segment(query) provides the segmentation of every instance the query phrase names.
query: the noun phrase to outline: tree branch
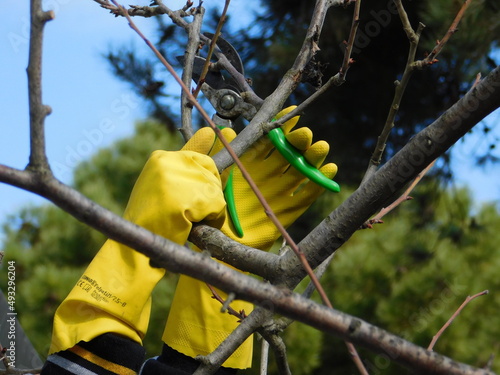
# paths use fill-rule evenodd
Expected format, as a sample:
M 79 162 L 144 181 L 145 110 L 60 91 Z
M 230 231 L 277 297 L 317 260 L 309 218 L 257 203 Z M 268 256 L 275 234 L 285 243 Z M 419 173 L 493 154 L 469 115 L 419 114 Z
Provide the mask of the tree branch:
M 425 26 L 420 22 L 416 33 L 412 29 L 406 13 L 403 7 L 401 0 L 395 0 L 400 18 L 410 43 L 410 48 L 408 53 L 407 62 L 402 77 L 401 81 L 395 81 L 395 91 L 394 95 L 385 124 L 381 133 L 377 140 L 377 144 L 370 160 L 368 168 L 363 178 L 362 183 L 368 180 L 378 168 L 381 162 L 382 156 L 385 150 L 387 140 L 394 126 L 394 122 L 397 114 L 408 83 L 414 71 L 413 66 L 421 32 Z
M 313 267 L 318 265 L 350 238 L 362 224 L 411 181 L 428 165 L 439 156 L 446 152 L 453 144 L 489 114 L 500 107 L 500 67 L 497 67 L 469 91 L 458 101 L 429 126 L 417 134 L 392 158 L 367 181 L 363 184 L 341 205 L 335 210 L 301 241 L 299 245 Z M 286 254 L 279 259 L 282 263 L 280 268 L 288 271 L 283 274 L 283 284 L 295 286 L 305 276 L 293 256 Z
M 311 234 L 299 244 L 308 253 L 308 258 L 314 267 L 320 263 L 346 241 L 359 227 L 363 223 L 362 219 L 358 221 L 352 219 L 353 213 L 361 212 L 375 202 L 370 211 L 363 213 L 367 219 L 389 198 L 396 193 L 424 169 L 426 165 L 436 157 L 444 152 L 479 121 L 500 106 L 500 74 L 498 68 L 489 74 L 487 78 L 476 85 L 457 103 L 426 129 L 420 133 L 385 166 L 375 174 L 374 179 L 367 187 L 361 188 L 317 227 Z M 305 275 L 294 255 L 290 254 L 279 259 L 281 264 L 277 269 L 280 269 L 281 281 L 292 290 Z
M 296 87 L 300 81 L 301 73 L 316 51 L 317 44 L 322 28 L 325 17 L 329 7 L 343 5 L 344 1 L 335 0 L 337 1 L 317 0 L 309 26 L 302 46 L 292 67 L 285 75 L 275 91 L 264 100 L 260 109 L 254 117 L 246 127 L 230 144 L 237 155 L 241 155 L 246 149 L 260 138 L 265 135 L 265 129 L 266 125 L 276 114 L 283 106 L 286 100 Z M 212 158 L 221 169 L 227 168 L 232 162 L 230 157 L 226 150 L 222 150 Z
M 418 68 L 421 68 L 427 65 L 430 65 L 437 62 L 436 58 L 450 38 L 457 30 L 458 25 L 461 20 L 465 14 L 466 11 L 472 0 L 464 0 L 462 6 L 448 30 L 444 37 L 440 40 L 431 52 L 425 59 L 415 62 L 415 66 Z
M 379 213 L 369 220 L 364 224 L 363 224 L 362 228 L 371 228 L 372 224 L 382 223 L 382 218 L 402 203 L 412 199 L 409 195 L 425 175 L 435 164 L 435 160 L 430 164 L 421 172 L 417 176 L 412 182 L 402 195 L 388 206 L 381 209 Z
M 344 204 L 340 206 L 298 245 L 308 254 L 308 258 L 314 268 L 346 241 L 362 224 L 365 220 L 352 218 L 354 214 L 368 208 L 367 212 L 361 213 L 362 217 L 369 218 L 371 214 L 380 208 L 383 203 L 402 188 L 425 168 L 428 163 L 433 161 L 435 157 L 443 153 L 479 121 L 500 106 L 500 73 L 498 67 L 475 86 L 458 102 L 426 129 L 419 134 L 379 171 L 374 174 L 373 181 L 369 180 L 369 185 L 361 187 Z M 300 282 L 305 275 L 292 252 L 279 259 L 281 264 L 278 268 L 282 283 L 292 289 Z M 202 230 L 204 226 L 200 226 L 197 230 Z M 274 282 L 278 282 L 274 277 Z
M 184 68 L 182 74 L 182 81 L 189 89 L 191 86 L 193 71 L 193 66 L 197 51 L 198 51 L 200 42 L 200 37 L 199 37 L 202 25 L 204 14 L 204 8 L 200 6 L 197 12 L 195 12 L 193 21 L 185 29 L 188 35 L 188 40 L 184 56 Z M 192 120 L 192 107 L 188 95 L 181 88 L 181 126 L 180 131 L 186 143 L 193 135 Z
M 111 0 L 121 11 L 128 21 L 130 26 L 144 41 L 148 45 L 163 64 L 181 86 L 184 92 L 192 105 L 198 109 L 206 121 L 215 132 L 239 168 L 243 176 L 250 186 L 256 197 L 262 206 L 266 214 L 278 230 L 299 260 L 307 274 L 310 277 L 322 299 L 323 303 L 332 309 L 331 303 L 321 284 L 314 274 L 313 270 L 310 266 L 306 257 L 283 226 L 251 177 L 222 134 L 220 130 L 211 120 L 203 109 L 196 100 L 195 96 L 191 93 L 187 87 L 177 75 L 171 66 L 155 47 L 142 33 L 136 26 L 122 6 L 118 4 L 116 0 Z M 345 342 L 356 365 L 362 374 L 368 374 L 354 347 L 350 342 Z M 314 38 L 319 37 L 319 31 L 316 31 Z M 311 40 L 314 45 L 317 40 Z M 211 46 L 215 45 L 213 39 Z M 229 3 L 230 2 L 226 2 L 226 9 Z M 220 28 L 222 23 L 219 23 Z M 312 50 L 315 53 L 314 47 Z M 220 31 L 218 26 L 218 33 Z
M 222 27 L 226 21 L 226 17 L 227 11 L 231 0 L 225 0 L 225 2 L 223 10 L 215 31 L 214 35 L 211 41 L 209 46 L 209 50 L 200 76 L 200 79 L 192 95 L 196 98 L 201 90 L 201 87 L 204 82 L 209 69 L 210 61 L 215 50 L 217 41 L 221 33 Z
M 470 0 L 466 0 L 454 20 L 443 40 L 437 45 L 426 59 L 419 61 L 415 61 L 416 52 L 421 34 L 425 25 L 420 22 L 416 31 L 413 30 L 401 0 L 394 0 L 404 30 L 407 35 L 410 45 L 407 61 L 401 81 L 395 81 L 396 87 L 394 97 L 383 129 L 379 137 L 368 167 L 362 182 L 363 183 L 369 179 L 377 169 L 381 162 L 382 156 L 385 150 L 387 140 L 394 126 L 394 122 L 397 114 L 408 83 L 415 69 L 420 69 L 436 62 L 435 58 L 455 31 L 457 26 L 464 14 Z
M 205 356 L 199 356 L 195 358 L 201 362 L 200 367 L 192 375 L 209 375 L 214 373 L 227 359 L 234 351 L 235 346 L 237 347 L 243 343 L 248 337 L 254 333 L 256 329 L 262 325 L 267 320 L 271 318 L 272 314 L 272 310 L 268 310 L 263 308 L 256 308 L 252 313 L 247 316 L 225 340 L 211 353 Z M 269 300 L 266 302 L 267 308 L 272 308 L 272 304 Z
M 308 106 L 328 90 L 332 85 L 339 86 L 345 82 L 347 71 L 352 63 L 351 55 L 356 36 L 357 29 L 359 24 L 359 16 L 361 0 L 355 2 L 354 13 L 348 40 L 346 43 L 346 48 L 344 52 L 343 63 L 338 73 L 333 76 L 323 85 L 310 96 L 301 103 L 293 110 L 275 121 L 263 125 L 263 130 L 266 134 L 275 128 L 281 126 L 287 121 L 303 112 L 307 106 Z
M 487 294 L 490 292 L 487 290 L 485 290 L 472 296 L 468 296 L 465 300 L 444 325 L 436 334 L 433 338 L 427 349 L 428 350 L 433 350 L 434 347 L 436 343 L 439 338 L 443 333 L 451 324 L 454 320 L 468 303 L 475 299 L 476 298 Z
M 292 375 L 291 369 L 290 369 L 288 364 L 286 346 L 283 340 L 279 335 L 274 333 L 270 334 L 264 329 L 259 331 L 265 341 L 272 349 L 274 354 L 277 367 L 280 375 Z
M 252 248 L 244 245 L 227 237 L 219 230 L 210 226 L 201 224 L 195 224 L 192 229 L 188 240 L 198 247 L 207 251 L 214 257 L 237 268 L 242 271 L 252 273 L 260 276 L 267 280 L 272 280 L 276 274 L 276 267 L 279 262 L 279 257 L 275 254 Z
M 51 113 L 51 107 L 42 104 L 42 82 L 41 84 L 42 65 L 43 32 L 46 22 L 52 20 L 55 16 L 53 11 L 43 12 L 41 5 L 41 0 L 31 0 L 31 12 L 29 55 L 29 61 L 27 70 L 28 78 L 30 121 L 30 154 L 29 163 L 27 168 L 45 173 L 51 173 L 45 150 L 45 136 L 44 125 L 45 117 Z

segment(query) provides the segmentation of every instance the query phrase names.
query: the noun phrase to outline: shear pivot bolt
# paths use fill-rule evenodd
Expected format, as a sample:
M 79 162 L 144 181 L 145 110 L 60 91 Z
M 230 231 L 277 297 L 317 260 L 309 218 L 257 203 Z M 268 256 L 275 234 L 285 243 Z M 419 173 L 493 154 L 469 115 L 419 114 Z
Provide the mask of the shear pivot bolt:
M 224 95 L 223 95 L 220 100 L 220 107 L 225 110 L 231 110 L 235 105 L 235 99 L 232 95 L 228 94 Z

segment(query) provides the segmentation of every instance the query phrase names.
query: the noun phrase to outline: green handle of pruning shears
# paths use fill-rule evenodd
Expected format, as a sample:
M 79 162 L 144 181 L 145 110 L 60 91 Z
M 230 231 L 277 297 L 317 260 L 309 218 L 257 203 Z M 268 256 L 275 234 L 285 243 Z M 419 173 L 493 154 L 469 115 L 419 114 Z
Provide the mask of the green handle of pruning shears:
M 284 158 L 297 170 L 311 181 L 332 192 L 340 192 L 340 186 L 334 181 L 328 178 L 324 175 L 318 169 L 311 165 L 297 149 L 287 141 L 285 136 L 281 128 L 275 128 L 267 134 L 271 142 Z M 237 212 L 233 188 L 233 168 L 230 172 L 224 191 L 230 217 L 237 235 L 241 238 L 244 234 Z
M 227 180 L 224 192 L 225 199 L 227 203 L 228 211 L 230 218 L 232 222 L 237 235 L 240 239 L 244 235 L 240 221 L 237 213 L 233 187 L 233 177 L 234 167 L 232 167 Z
M 268 136 L 275 147 L 286 160 L 305 177 L 324 188 L 333 192 L 340 192 L 340 186 L 334 181 L 328 178 L 324 175 L 316 168 L 310 164 L 300 152 L 286 140 L 285 136 L 281 128 L 276 128 L 268 133 Z

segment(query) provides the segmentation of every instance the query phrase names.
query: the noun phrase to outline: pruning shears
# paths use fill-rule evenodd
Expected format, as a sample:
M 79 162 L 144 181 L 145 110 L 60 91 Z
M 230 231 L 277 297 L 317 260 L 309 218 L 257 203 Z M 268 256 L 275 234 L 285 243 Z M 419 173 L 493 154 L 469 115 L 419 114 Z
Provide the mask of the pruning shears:
M 221 71 L 211 70 L 205 76 L 201 89 L 216 111 L 213 117 L 214 123 L 220 127 L 232 127 L 232 123 L 241 116 L 250 121 L 257 112 L 257 108 L 244 100 L 241 94 L 245 90 L 233 78 L 224 76 Z M 316 167 L 312 166 L 296 148 L 287 141 L 282 129 L 278 127 L 270 131 L 267 135 L 274 146 L 287 161 L 305 177 L 324 188 L 333 192 L 340 192 L 340 186 L 334 181 L 323 175 Z M 244 235 L 237 213 L 232 184 L 232 169 L 231 171 L 224 192 L 228 207 L 229 214 L 237 234 L 240 238 Z M 217 46 L 236 70 L 243 75 L 244 69 L 240 56 L 232 45 L 219 35 L 217 42 Z M 207 60 L 200 56 L 195 56 L 193 71 L 193 79 L 197 84 L 201 78 L 202 70 Z M 211 39 L 215 36 L 210 33 L 203 33 L 207 38 Z M 183 57 L 178 57 L 179 61 L 183 63 Z

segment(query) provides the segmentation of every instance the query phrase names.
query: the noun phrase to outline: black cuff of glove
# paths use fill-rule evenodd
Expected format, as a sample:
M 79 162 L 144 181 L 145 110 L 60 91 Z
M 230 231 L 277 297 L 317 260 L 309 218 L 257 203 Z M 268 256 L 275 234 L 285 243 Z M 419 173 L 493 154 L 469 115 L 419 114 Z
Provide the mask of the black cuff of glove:
M 175 350 L 164 344 L 161 355 L 159 357 L 150 359 L 146 361 L 141 371 L 141 375 L 190 375 L 194 373 L 200 364 L 198 361 Z M 236 369 L 221 367 L 214 375 L 237 375 L 237 369 Z
M 59 352 L 49 356 L 42 369 L 41 375 L 86 374 L 90 371 L 100 375 L 106 375 L 128 371 L 138 373 L 144 360 L 145 352 L 144 348 L 138 343 L 126 338 L 111 333 L 107 333 L 93 339 L 88 342 L 81 341 L 72 348 Z

